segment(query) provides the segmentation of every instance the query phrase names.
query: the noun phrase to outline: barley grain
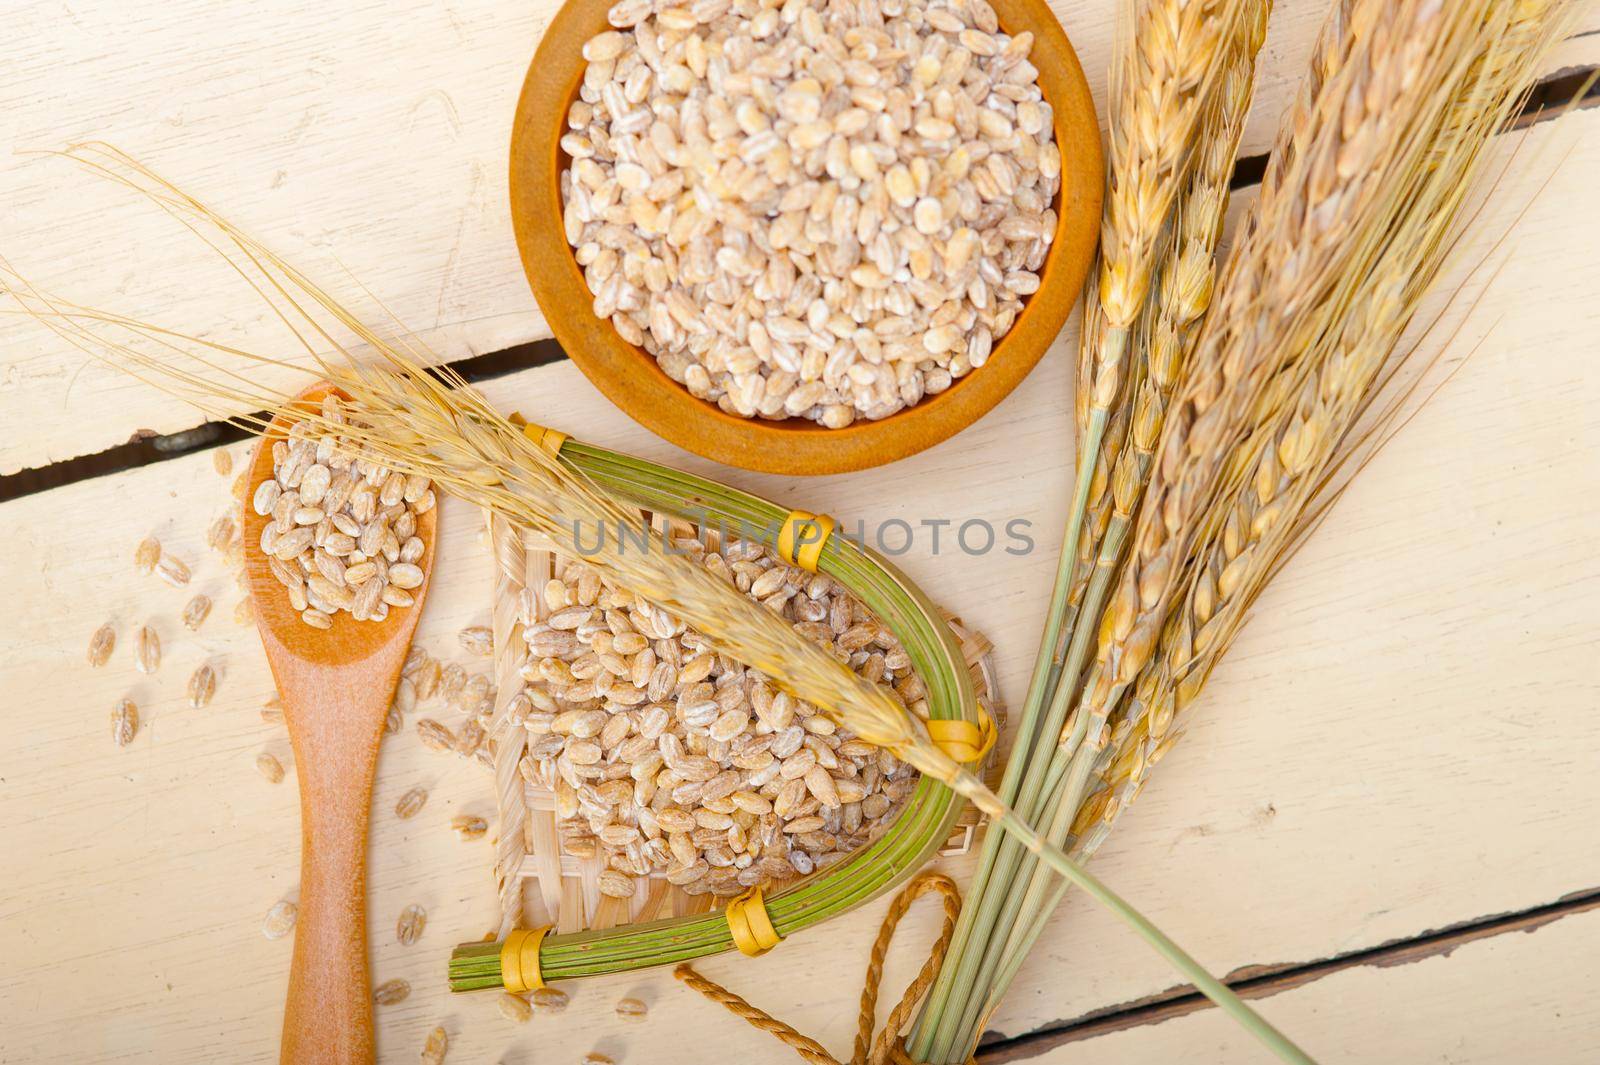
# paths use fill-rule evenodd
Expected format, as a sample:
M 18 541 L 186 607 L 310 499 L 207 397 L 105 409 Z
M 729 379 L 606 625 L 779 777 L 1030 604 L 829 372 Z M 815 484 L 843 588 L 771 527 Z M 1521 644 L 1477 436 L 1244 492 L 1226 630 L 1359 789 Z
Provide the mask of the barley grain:
M 461 645 L 469 654 L 485 658 L 493 653 L 493 644 L 492 631 L 486 626 L 472 626 L 461 629 L 457 636 Z
M 161 558 L 162 550 L 159 541 L 152 535 L 142 540 L 137 546 L 135 554 L 135 567 L 138 572 L 147 575 L 153 573 Z
M 431 699 L 439 688 L 441 677 L 441 670 L 440 663 L 430 657 L 419 669 L 413 678 L 417 699 L 422 702 Z
M 487 830 L 487 823 L 485 819 L 477 815 L 461 814 L 452 818 L 451 827 L 461 841 L 472 841 L 483 838 Z
M 411 988 L 409 982 L 400 978 L 395 978 L 378 985 L 373 992 L 373 1002 L 378 1005 L 390 1005 L 400 1003 L 410 996 Z
M 162 579 L 177 588 L 188 584 L 191 578 L 191 572 L 188 566 L 179 559 L 169 554 L 163 553 L 157 563 L 157 570 Z
M 284 938 L 294 927 L 297 916 L 297 905 L 286 900 L 280 900 L 271 907 L 263 920 L 262 933 L 269 941 Z
M 191 708 L 199 709 L 209 705 L 215 693 L 217 678 L 214 668 L 208 663 L 202 663 L 189 677 L 186 687 L 187 698 Z
M 421 1065 L 443 1065 L 448 1051 L 448 1035 L 443 1027 L 435 1027 L 429 1034 L 421 1051 L 420 1056 Z
M 418 735 L 423 744 L 432 750 L 443 752 L 453 750 L 456 742 L 455 734 L 446 726 L 430 718 L 422 718 L 417 721 L 416 727 Z
M 396 803 L 395 811 L 397 816 L 402 819 L 408 819 L 420 811 L 426 803 L 428 798 L 427 790 L 419 786 L 410 789 L 403 794 Z
M 542 987 L 534 991 L 532 995 L 532 1004 L 539 1013 L 556 1014 L 564 1012 L 570 1001 L 567 993 L 557 988 L 549 987 Z
M 134 652 L 135 666 L 139 672 L 147 675 L 155 673 L 159 667 L 161 659 L 161 641 L 156 631 L 147 624 L 141 627 L 135 635 Z
M 108 622 L 99 627 L 91 636 L 86 653 L 86 658 L 90 665 L 97 668 L 103 666 L 109 659 L 115 647 L 116 635 L 114 627 Z
M 614 589 L 588 567 L 572 563 L 524 604 L 523 635 L 532 656 L 520 672 L 531 681 L 523 696 L 537 709 L 522 720 L 531 735 L 524 770 L 533 780 L 556 779 L 564 852 L 577 857 L 602 856 L 614 875 L 604 877 L 601 890 L 631 898 L 636 889 L 632 873 L 725 894 L 809 870 L 836 847 L 851 850 L 872 838 L 895 814 L 912 771 L 902 765 L 880 770 L 878 748 L 834 727 L 816 708 L 770 687 L 762 676 L 707 651 L 703 637 L 680 626 L 659 637 L 654 613 L 632 596 Z M 834 582 L 780 565 L 757 544 L 734 542 L 719 553 L 689 539 L 683 549 L 728 574 L 750 596 L 772 603 L 802 632 L 915 700 L 922 696 L 903 648 Z M 777 841 L 784 823 L 831 810 L 787 836 L 799 857 L 762 861 L 762 840 Z M 606 766 L 627 765 L 628 776 L 615 779 Z M 658 786 L 661 771 L 672 775 Z
M 328 397 L 315 424 L 309 419 L 297 422 L 290 439 L 275 446 L 273 475 L 256 486 L 251 504 L 256 513 L 274 519 L 264 527 L 258 546 L 305 624 L 321 630 L 331 629 L 333 615 L 346 611 L 357 621 L 382 621 L 390 607 L 410 607 L 416 598 L 407 590 L 420 587 L 424 575 L 416 564 L 427 548 L 415 534 L 418 517 L 432 506 L 432 492 L 425 477 L 408 477 L 365 459 L 352 459 L 349 440 L 334 430 L 347 426 L 363 427 L 336 397 Z
M 266 781 L 275 784 L 279 783 L 284 779 L 285 771 L 279 759 L 270 753 L 263 751 L 256 756 L 255 763 L 257 770 Z
M 971 8 L 896 0 L 896 17 L 865 27 L 853 10 L 815 0 L 791 0 L 782 12 L 756 16 L 713 2 L 704 19 L 640 1 L 612 8 L 613 27 L 589 41 L 590 62 L 562 142 L 573 162 L 561 178 L 566 228 L 600 316 L 610 318 L 622 337 L 645 348 L 688 391 L 742 417 L 803 417 L 834 428 L 892 413 L 939 391 L 987 359 L 988 348 L 1010 328 L 1053 239 L 1061 162 L 1033 68 L 1024 61 L 1033 36 L 1001 34 L 981 5 Z M 758 56 L 759 78 L 724 69 Z M 1024 103 L 1032 108 L 1024 128 L 1009 118 Z
M 626 899 L 632 897 L 635 893 L 635 881 L 633 877 L 614 869 L 606 869 L 601 872 L 599 878 L 599 889 L 602 894 L 609 897 Z
M 456 737 L 453 747 L 456 753 L 464 757 L 469 757 L 479 750 L 485 740 L 485 731 L 483 727 L 478 721 L 469 719 L 456 731 Z
M 181 617 L 184 625 L 191 631 L 198 631 L 210 612 L 212 605 L 210 598 L 203 594 L 196 594 L 184 606 Z
M 426 911 L 420 905 L 410 904 L 403 909 L 397 921 L 396 933 L 398 942 L 405 946 L 413 945 L 421 935 L 426 925 Z
M 206 537 L 207 546 L 214 551 L 224 551 L 235 542 L 237 530 L 233 518 L 229 515 L 225 514 L 215 519 L 208 529 Z
M 526 1023 L 532 1017 L 532 1009 L 527 1000 L 521 995 L 505 992 L 498 996 L 497 1003 L 501 1015 L 508 1020 L 518 1024 Z
M 457 663 L 450 663 L 441 670 L 438 692 L 441 697 L 450 702 L 455 702 L 457 696 L 467 682 L 467 675 L 465 669 Z
M 115 706 L 111 715 L 113 739 L 118 746 L 126 746 L 131 743 L 139 728 L 139 717 L 136 704 L 130 699 L 122 698 Z

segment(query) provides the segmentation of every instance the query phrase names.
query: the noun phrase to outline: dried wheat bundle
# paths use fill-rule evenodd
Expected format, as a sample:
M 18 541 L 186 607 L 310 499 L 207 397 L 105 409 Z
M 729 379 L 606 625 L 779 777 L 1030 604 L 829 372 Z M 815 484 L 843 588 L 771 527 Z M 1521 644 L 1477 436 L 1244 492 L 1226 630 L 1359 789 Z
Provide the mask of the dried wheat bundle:
M 1212 263 L 1226 210 L 1228 182 L 1250 100 L 1256 58 L 1271 5 L 1263 0 L 1193 3 L 1140 0 L 1132 5 L 1113 104 L 1109 186 L 1098 279 L 1086 293 L 1079 375 L 1080 447 L 1076 484 L 1039 654 L 999 795 L 1031 820 L 1037 818 L 1045 783 L 1036 761 L 1066 720 L 1069 684 L 1087 647 L 1082 636 L 1068 644 L 1085 605 L 1099 543 L 1118 540 L 1150 469 L 1150 453 L 1181 371 L 1185 337 L 1210 303 Z M 951 959 L 932 988 L 912 1049 L 923 1060 L 950 1047 L 972 989 L 986 980 L 999 959 L 985 959 L 982 949 L 1008 921 L 1006 890 L 1022 862 L 1023 852 L 997 837 L 988 839 L 952 945 Z M 1113 509 L 1125 514 L 1113 531 Z M 1123 388 L 1124 365 L 1134 368 Z
M 1126 445 L 1104 469 L 1107 517 L 1086 522 L 1100 544 L 1078 558 L 1082 590 L 1051 707 L 1071 709 L 1054 746 L 1041 736 L 1017 810 L 1078 857 L 1090 856 L 1182 730 L 1183 714 L 1241 626 L 1249 606 L 1338 492 L 1337 472 L 1369 437 L 1362 420 L 1412 349 L 1396 346 L 1459 233 L 1461 210 L 1493 134 L 1504 128 L 1547 49 L 1563 34 L 1576 5 L 1557 0 L 1513 4 L 1351 1 L 1337 4 L 1318 46 L 1306 87 L 1286 118 L 1258 199 L 1214 285 L 1215 299 L 1191 342 L 1179 341 L 1179 377 L 1154 448 Z M 957 976 L 972 975 L 926 1011 L 912 1048 L 930 1062 L 963 1060 L 1062 892 L 1001 839 L 996 854 L 1017 853 L 1015 872 L 968 896 L 981 960 L 957 962 Z M 1163 344 L 1164 292 L 1145 311 L 1154 324 L 1147 344 Z M 1139 425 L 1143 385 L 1121 404 Z M 1173 238 L 1172 270 L 1186 242 L 1180 223 Z M 1151 458 L 1147 486 L 1140 486 L 1140 456 Z

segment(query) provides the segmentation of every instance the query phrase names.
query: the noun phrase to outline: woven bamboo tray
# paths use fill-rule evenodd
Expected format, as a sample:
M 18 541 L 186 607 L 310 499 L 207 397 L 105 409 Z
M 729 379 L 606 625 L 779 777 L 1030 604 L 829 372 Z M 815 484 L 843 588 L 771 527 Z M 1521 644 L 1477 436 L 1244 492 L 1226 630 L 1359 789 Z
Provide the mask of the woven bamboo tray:
M 493 746 L 498 826 L 494 867 L 500 910 L 499 939 L 520 928 L 551 928 L 538 957 L 546 981 L 689 960 L 732 948 L 733 942 L 719 909 L 727 897 L 684 892 L 657 875 L 638 878 L 633 898 L 612 898 L 598 890 L 604 857 L 581 859 L 562 853 L 553 791 L 525 778 L 520 766 L 529 738 L 519 719 L 522 667 L 530 656 L 522 637 L 523 627 L 547 613 L 539 591 L 568 564 L 550 541 L 489 516 L 488 527 L 496 568 L 493 619 L 498 704 L 488 732 Z M 830 868 L 768 885 L 767 909 L 782 936 L 865 902 L 896 885 L 938 853 L 960 853 L 972 845 L 978 817 L 935 782 L 921 779 L 894 822 L 873 841 Z M 825 544 L 817 567 L 855 593 L 864 574 L 904 590 L 904 609 L 879 618 L 904 644 L 928 686 L 930 717 L 979 721 L 982 713 L 1000 721 L 988 641 L 933 606 L 884 560 L 854 544 L 835 536 Z M 763 528 L 788 511 L 751 495 L 673 471 L 673 489 L 646 488 L 638 472 L 660 473 L 664 468 L 568 440 L 559 456 L 633 504 L 658 530 L 693 535 L 714 550 L 720 543 L 719 527 Z M 920 661 L 917 647 L 945 647 L 947 658 Z M 697 528 L 685 512 L 690 509 L 711 527 Z M 847 892 L 829 890 L 830 882 L 851 884 Z M 912 834 L 932 840 L 928 845 L 912 845 Z

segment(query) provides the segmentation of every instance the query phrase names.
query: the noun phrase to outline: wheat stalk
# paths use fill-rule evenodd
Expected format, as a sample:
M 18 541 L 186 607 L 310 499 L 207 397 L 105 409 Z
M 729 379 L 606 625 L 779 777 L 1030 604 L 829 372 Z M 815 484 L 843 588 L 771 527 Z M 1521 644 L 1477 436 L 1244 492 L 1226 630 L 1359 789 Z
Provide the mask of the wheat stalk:
M 1100 450 L 1106 420 L 1124 390 L 1134 327 L 1142 314 L 1173 204 L 1196 144 L 1195 134 L 1210 88 L 1246 5 L 1219 0 L 1137 0 L 1114 70 L 1108 180 L 1101 242 L 1094 282 L 1087 294 L 1080 336 L 1078 405 L 1079 435 L 1079 495 L 1086 490 Z M 1069 534 L 1069 559 L 1077 554 L 1076 538 Z M 1082 503 L 1074 503 L 1081 522 Z
M 1078 414 L 1080 451 L 1074 492 L 1043 639 L 1000 794 L 1030 818 L 1042 795 L 1042 778 L 1031 771 L 1032 743 L 1059 730 L 1067 708 L 1054 697 L 1075 687 L 1077 671 L 1066 638 L 1083 607 L 1084 581 L 1073 579 L 1079 551 L 1102 542 L 1112 516 L 1111 489 L 1127 504 L 1136 492 L 1124 461 L 1128 448 L 1151 445 L 1178 369 L 1173 344 L 1162 345 L 1152 368 L 1143 318 L 1165 315 L 1163 340 L 1177 341 L 1176 319 L 1188 323 L 1198 316 L 1210 289 L 1191 278 L 1196 264 L 1212 258 L 1225 207 L 1226 193 L 1270 3 L 1266 0 L 1182 3 L 1177 0 L 1142 0 L 1135 4 L 1113 92 L 1111 161 L 1100 265 L 1086 294 L 1079 364 Z M 984 904 L 965 908 L 953 942 L 955 962 L 939 974 L 912 1048 L 920 1058 L 951 1053 L 968 1041 L 954 1030 L 970 1020 L 971 989 L 995 964 L 994 956 L 971 945 L 993 943 L 1000 895 L 989 886 L 1008 884 L 1022 857 L 1021 850 L 1002 841 L 988 841 L 969 897 L 984 897 Z M 1185 251 L 1184 271 L 1170 279 L 1166 270 L 1154 300 L 1149 298 L 1151 280 L 1173 243 Z
M 1252 97 L 1255 58 L 1264 39 L 1269 4 L 1245 2 L 1230 12 L 1233 28 L 1196 130 L 1195 157 L 1174 204 L 1172 229 L 1138 336 L 1129 383 L 1133 400 L 1115 409 L 1095 461 L 1066 626 L 1073 639 L 1057 653 L 1052 669 L 1059 680 L 1044 715 L 1045 729 L 1060 728 L 1090 645 L 1086 637 L 1093 627 L 1074 624 L 1079 617 L 1097 617 L 1130 520 L 1144 489 L 1167 405 L 1180 375 L 1187 340 L 1209 304 L 1216 252 L 1225 217 L 1234 160 Z M 984 986 L 1013 948 L 1008 932 L 1026 903 L 1025 895 L 1013 891 L 987 923 L 990 933 L 969 983 Z M 1047 810 L 1051 778 L 1046 770 L 1014 797 L 1023 816 L 1034 820 Z M 971 995 L 960 1011 L 961 1025 L 949 1046 L 969 1046 L 983 999 Z M 1019 851 L 1002 842 L 995 864 L 1008 879 L 1033 870 Z
M 1101 774 L 1101 787 L 1078 812 L 1073 831 L 1076 854 L 1091 855 L 1120 811 L 1134 799 L 1153 767 L 1178 738 L 1173 722 L 1190 706 L 1241 627 L 1249 609 L 1283 559 L 1324 509 L 1313 504 L 1329 489 L 1329 471 L 1366 438 L 1357 425 L 1380 385 L 1417 351 L 1415 346 L 1397 348 L 1424 293 L 1438 276 L 1453 247 L 1464 202 L 1484 164 L 1490 136 L 1505 125 L 1544 54 L 1569 25 L 1576 6 L 1566 0 L 1528 0 L 1486 11 L 1476 57 L 1430 143 L 1427 161 L 1414 176 L 1401 216 L 1386 231 L 1387 243 L 1348 301 L 1353 313 L 1315 379 L 1302 382 L 1298 401 L 1286 406 L 1245 453 L 1252 457 L 1206 523 L 1214 532 L 1195 552 L 1197 562 L 1183 597 L 1167 622 L 1159 655 L 1142 674 Z
M 1346 65 L 1334 71 L 1306 115 L 1291 119 L 1293 155 L 1278 184 L 1264 189 L 1218 288 L 1218 304 L 1199 335 L 1192 369 L 1167 416 L 1156 464 L 1132 541 L 1132 548 L 1101 625 L 1097 655 L 1100 677 L 1080 709 L 1091 717 L 1075 731 L 1096 751 L 1104 741 L 1102 723 L 1122 691 L 1149 660 L 1197 517 L 1208 501 L 1218 472 L 1235 445 L 1247 432 L 1251 401 L 1273 374 L 1306 347 L 1307 308 L 1315 307 L 1353 256 L 1369 207 L 1416 157 L 1412 135 L 1453 53 L 1445 45 L 1456 26 L 1432 0 L 1358 0 L 1352 10 L 1350 34 L 1358 40 Z
M 1210 305 L 1217 253 L 1227 209 L 1234 160 L 1251 103 L 1255 59 L 1266 33 L 1267 4 L 1247 5 L 1239 22 L 1242 33 L 1232 44 L 1216 94 L 1201 125 L 1195 163 L 1177 203 L 1171 255 L 1161 266 L 1158 288 L 1149 310 L 1147 337 L 1140 349 L 1143 374 L 1138 375 L 1124 446 L 1104 455 L 1091 490 L 1090 534 L 1083 538 L 1077 566 L 1081 592 L 1076 598 L 1083 615 L 1097 616 L 1103 604 L 1103 593 L 1122 551 L 1124 537 L 1148 482 L 1155 451 L 1193 332 Z M 1082 668 L 1086 645 L 1069 650 L 1063 675 L 1075 679 Z
M 1451 63 L 1451 25 L 1430 3 L 1409 2 L 1386 14 L 1378 0 L 1357 0 L 1334 13 L 1318 51 L 1319 83 L 1287 117 L 1279 141 L 1280 166 L 1270 172 L 1219 282 L 1216 305 L 1200 331 L 1190 371 L 1163 426 L 1158 459 L 1105 610 L 1085 612 L 1074 641 L 1098 640 L 1095 662 L 1046 776 L 1054 814 L 1046 837 L 1065 840 L 1094 766 L 1110 741 L 1109 720 L 1127 688 L 1149 661 L 1158 643 L 1173 590 L 1180 585 L 1189 549 L 1238 445 L 1251 436 L 1254 411 L 1280 375 L 1306 372 L 1308 348 L 1339 303 L 1328 298 L 1380 221 L 1385 184 L 1413 166 L 1419 149 L 1405 135 L 1415 133 Z M 1036 873 L 1021 908 L 1042 908 L 1049 887 Z
M 1298 327 L 1309 342 L 1254 394 L 1243 440 L 1221 459 L 1213 502 L 1192 518 L 1189 549 L 1172 582 L 1185 591 L 1162 629 L 1160 652 L 1140 670 L 1125 709 L 1108 723 L 1102 714 L 1086 724 L 1110 740 L 1079 747 L 1057 793 L 1056 821 L 1045 830 L 1047 840 L 1073 841 L 1073 854 L 1088 859 L 1178 736 L 1174 726 L 1242 625 L 1248 607 L 1325 508 L 1312 506 L 1356 436 L 1352 431 L 1380 385 L 1412 351 L 1395 349 L 1424 292 L 1439 273 L 1459 226 L 1460 210 L 1491 134 L 1502 125 L 1541 55 L 1559 35 L 1574 4 L 1553 0 L 1519 16 L 1540 22 L 1540 29 L 1500 21 L 1506 9 L 1460 7 L 1441 30 L 1441 58 L 1472 58 L 1436 64 L 1429 93 L 1419 98 L 1412 134 L 1423 147 L 1409 150 L 1383 195 L 1370 201 L 1360 219 L 1354 253 L 1339 269 L 1325 295 Z M 1061 893 L 1036 875 L 1027 892 L 1038 903 L 1013 934 L 1015 953 L 995 986 L 1003 989 Z M 1085 686 L 1090 693 L 1107 690 L 1107 666 L 1104 658 Z M 1329 32 L 1349 32 L 1341 10 Z M 1091 775 L 1100 786 L 1083 801 L 1084 784 Z M 1324 66 L 1327 87 L 1336 88 L 1338 73 Z
M 1110 148 L 1111 165 L 1099 258 L 1086 291 L 1080 344 L 1078 411 L 1080 434 L 1077 476 L 1041 642 L 1010 757 L 998 793 L 1002 801 L 1011 802 L 1019 791 L 1032 744 L 1060 726 L 1038 729 L 1039 712 L 1059 680 L 1074 562 L 1094 470 L 1102 460 L 1101 447 L 1127 359 L 1127 328 L 1134 322 L 1145 298 L 1159 240 L 1192 145 L 1196 120 L 1236 0 L 1138 0 L 1117 66 L 1113 95 L 1116 101 Z M 944 1001 L 957 981 L 954 967 L 945 967 L 930 994 L 930 1001 Z M 957 928 L 953 952 L 960 959 L 973 927 L 969 921 Z M 993 870 L 987 850 L 972 891 L 983 891 Z

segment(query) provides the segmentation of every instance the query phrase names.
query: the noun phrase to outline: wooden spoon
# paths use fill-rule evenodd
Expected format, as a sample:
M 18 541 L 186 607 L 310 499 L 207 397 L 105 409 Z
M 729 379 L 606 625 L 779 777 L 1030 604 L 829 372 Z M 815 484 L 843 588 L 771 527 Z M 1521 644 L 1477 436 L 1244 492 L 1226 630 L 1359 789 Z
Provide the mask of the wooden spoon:
M 300 901 L 279 1061 L 288 1065 L 371 1062 L 375 1059 L 366 935 L 365 865 L 370 802 L 380 739 L 429 584 L 435 551 L 437 507 L 419 517 L 417 532 L 427 547 L 417 564 L 425 574 L 411 607 L 391 608 L 383 622 L 357 621 L 345 611 L 335 615 L 331 629 L 319 630 L 302 621 L 258 546 L 269 517 L 256 515 L 247 498 L 243 526 L 247 577 L 257 623 L 281 700 L 294 753 L 301 800 L 302 856 Z M 273 474 L 273 447 L 294 420 L 279 416 L 258 444 L 248 469 L 250 491 Z M 304 392 L 296 401 L 312 412 L 332 389 L 324 383 Z

